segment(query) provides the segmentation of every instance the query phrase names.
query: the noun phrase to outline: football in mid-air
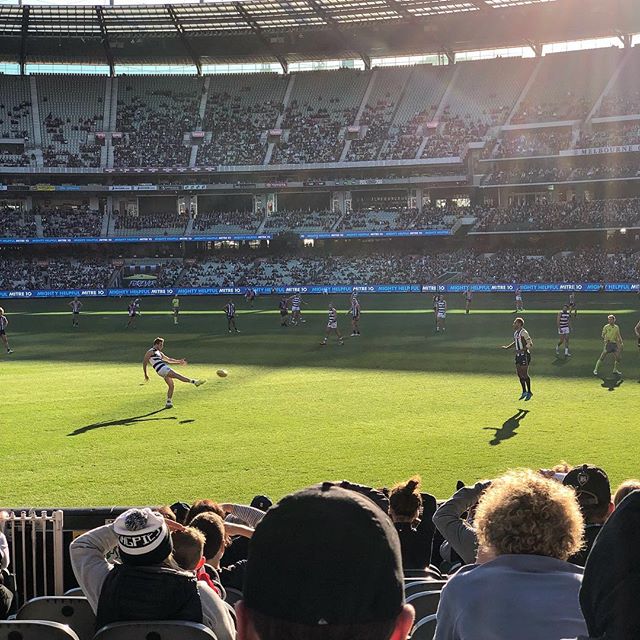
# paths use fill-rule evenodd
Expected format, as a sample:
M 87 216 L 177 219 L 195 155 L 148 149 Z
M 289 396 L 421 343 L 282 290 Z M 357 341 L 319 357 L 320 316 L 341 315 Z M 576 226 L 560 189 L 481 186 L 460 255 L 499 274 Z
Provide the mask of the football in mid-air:
M 219 369 L 216 373 L 219 377 L 224 378 L 228 376 L 228 372 L 227 371 L 223 369 Z

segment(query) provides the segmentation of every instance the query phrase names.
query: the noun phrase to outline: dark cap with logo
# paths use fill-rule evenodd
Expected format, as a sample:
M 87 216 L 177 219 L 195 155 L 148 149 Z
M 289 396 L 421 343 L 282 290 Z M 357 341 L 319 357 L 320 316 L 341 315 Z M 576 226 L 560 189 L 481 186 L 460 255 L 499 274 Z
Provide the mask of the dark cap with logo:
M 611 491 L 608 476 L 604 470 L 596 466 L 584 464 L 569 471 L 563 480 L 563 484 L 574 488 L 581 507 L 599 507 L 609 504 L 611 500 Z
M 302 625 L 356 625 L 395 620 L 404 605 L 403 574 L 399 537 L 389 517 L 367 497 L 332 483 L 324 483 L 289 495 L 268 510 L 264 518 L 258 525 L 251 541 L 243 591 L 245 604 L 250 609 L 264 616 Z

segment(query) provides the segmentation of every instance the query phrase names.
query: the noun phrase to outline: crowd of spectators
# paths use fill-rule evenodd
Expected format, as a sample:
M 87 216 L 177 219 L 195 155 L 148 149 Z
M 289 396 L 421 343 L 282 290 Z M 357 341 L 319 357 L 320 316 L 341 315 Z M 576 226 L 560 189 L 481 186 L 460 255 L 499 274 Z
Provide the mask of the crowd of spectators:
M 608 128 L 595 130 L 590 133 L 582 133 L 577 143 L 577 148 L 594 148 L 614 146 L 635 145 L 640 144 L 640 122 L 619 123 L 615 128 Z
M 552 166 L 531 166 L 519 168 L 500 169 L 496 168 L 484 178 L 484 184 L 513 184 L 546 183 L 578 181 L 601 180 L 620 178 L 636 177 L 640 176 L 640 163 L 632 161 L 623 163 L 603 163 L 586 166 L 573 167 L 569 166 L 564 167 Z
M 256 495 L 249 504 L 224 503 L 206 499 L 163 506 L 127 509 L 107 524 L 80 534 L 69 547 L 72 572 L 96 616 L 96 628 L 116 622 L 174 620 L 204 624 L 221 640 L 277 640 L 283 638 L 395 640 L 429 637 L 439 640 L 461 640 L 478 637 L 531 640 L 635 640 L 640 633 L 640 614 L 637 606 L 640 481 L 626 480 L 614 492 L 605 469 L 587 462 L 572 465 L 563 462 L 549 468 L 512 470 L 469 485 L 459 482 L 455 493 L 441 502 L 422 488 L 420 475 L 390 487 L 373 487 L 348 481 L 318 483 L 283 497 L 275 505 L 267 495 Z M 0 571 L 8 576 L 10 545 L 1 528 L 10 515 L 0 511 Z M 10 612 L 12 592 L 0 585 L 0 620 Z M 493 446 L 510 436 L 497 428 Z M 431 621 L 433 631 L 424 635 L 418 630 Z
M 198 96 L 187 92 L 168 89 L 155 89 L 141 95 L 133 95 L 126 101 L 118 99 L 117 131 L 124 134 L 123 139 L 114 145 L 114 167 L 148 167 L 152 166 L 181 167 L 188 166 L 191 146 L 185 146 L 183 139 L 185 133 L 195 130 L 198 120 Z M 133 87 L 125 87 L 126 92 L 133 92 Z
M 344 107 L 339 98 L 331 98 L 325 106 L 312 105 L 305 103 L 300 104 L 294 100 L 285 110 L 282 128 L 288 131 L 288 137 L 277 143 L 271 160 L 272 164 L 289 164 L 331 162 L 338 161 L 344 146 L 344 136 L 340 134 L 355 118 L 357 109 Z
M 156 285 L 159 287 L 172 287 L 176 284 L 184 266 L 183 261 L 175 259 L 177 260 L 171 260 L 163 263 L 160 268 L 157 276 Z
M 31 101 L 25 100 L 13 105 L 7 105 L 0 102 L 0 137 L 8 139 L 11 138 L 21 138 L 29 141 L 29 132 L 27 123 L 31 115 Z
M 91 259 L 52 258 L 44 259 L 28 259 L 9 258 L 0 260 L 0 289 L 9 290 L 64 289 L 85 289 L 106 288 L 115 268 L 107 261 L 102 262 Z
M 425 135 L 429 133 L 426 127 L 428 117 L 433 111 L 432 107 L 416 114 L 407 122 L 401 126 L 392 128 L 389 132 L 388 143 L 385 149 L 385 158 L 393 160 L 400 159 L 411 159 L 415 158 Z M 431 131 L 432 135 L 437 132 Z
M 282 105 L 273 101 L 266 101 L 259 104 L 243 105 L 240 100 L 240 96 L 235 96 L 225 93 L 208 95 L 207 112 L 203 126 L 204 130 L 213 132 L 211 140 L 200 145 L 197 156 L 197 165 L 202 166 L 229 165 L 261 165 L 266 157 L 268 131 L 273 128 L 282 109 Z
M 69 143 L 64 130 L 65 126 L 70 127 L 72 131 L 88 133 L 97 131 L 102 124 L 103 115 L 94 115 L 90 117 L 80 117 L 77 123 L 73 124 L 70 117 L 63 115 L 55 115 L 49 111 L 43 122 L 43 126 L 51 143 L 42 147 L 44 166 L 89 167 L 100 167 L 101 146 L 97 144 L 86 141 L 79 144 L 77 153 L 68 148 Z
M 0 209 L 0 237 L 19 238 L 35 237 L 37 234 L 37 227 L 32 214 L 19 211 L 12 207 L 2 206 Z
M 33 154 L 21 153 L 14 153 L 7 151 L 0 151 L 0 166 L 9 167 L 27 167 L 32 166 L 35 162 L 35 157 Z
M 521 104 L 518 111 L 512 119 L 511 124 L 517 124 L 539 122 L 566 121 L 571 120 L 583 120 L 589 113 L 593 105 L 593 101 L 586 97 L 567 95 L 563 100 L 559 101 L 535 103 L 535 104 L 525 101 Z
M 634 90 L 626 86 L 623 93 L 615 93 L 604 97 L 599 110 L 598 115 L 602 117 L 620 116 L 627 115 L 636 115 L 640 114 L 640 89 Z
M 280 210 L 269 214 L 265 224 L 264 231 L 268 233 L 287 231 L 328 232 L 332 229 L 340 217 L 340 213 L 327 210 L 317 209 L 298 209 L 296 210 Z
M 438 131 L 427 137 L 426 145 L 421 155 L 422 158 L 433 158 L 460 157 L 468 144 L 483 141 L 489 126 L 482 120 L 466 119 L 459 116 L 449 116 L 446 111 L 442 117 L 440 126 Z
M 390 124 L 397 105 L 390 95 L 372 105 L 367 105 L 360 120 L 360 126 L 366 128 L 364 135 L 360 138 L 352 140 L 347 157 L 347 161 L 365 161 L 377 159 L 384 144 L 390 136 Z
M 115 211 L 115 233 L 117 237 L 119 231 L 136 231 L 140 232 L 149 231 L 168 236 L 177 233 L 181 235 L 184 234 L 189 217 L 185 214 L 177 212 L 156 212 L 152 213 L 132 212 L 121 212 Z
M 193 232 L 195 234 L 209 231 L 222 232 L 229 230 L 230 232 L 247 233 L 256 233 L 264 217 L 264 212 L 260 211 L 237 211 L 210 211 L 206 212 L 200 211 L 194 219 Z
M 636 226 L 640 221 L 640 200 L 634 199 L 617 199 L 589 201 L 576 199 L 562 203 L 551 203 L 545 202 L 529 203 L 502 208 L 477 206 L 472 212 L 479 220 L 477 229 L 482 231 L 489 230 L 528 230 L 596 228 L 616 228 Z
M 572 131 L 568 129 L 542 129 L 538 130 L 531 130 L 508 134 L 498 140 L 491 154 L 492 158 L 504 158 L 534 156 L 557 155 L 560 150 L 571 148 L 572 139 Z
M 86 207 L 74 208 L 56 208 L 47 209 L 34 209 L 34 213 L 41 214 L 43 233 L 44 237 L 101 237 L 103 215 L 98 211 Z

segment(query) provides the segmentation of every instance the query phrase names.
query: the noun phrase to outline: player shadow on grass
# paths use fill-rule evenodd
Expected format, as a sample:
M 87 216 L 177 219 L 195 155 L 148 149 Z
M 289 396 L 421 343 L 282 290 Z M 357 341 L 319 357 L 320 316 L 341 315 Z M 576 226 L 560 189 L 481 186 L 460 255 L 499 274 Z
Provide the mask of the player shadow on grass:
M 506 420 L 500 428 L 488 427 L 482 428 L 485 430 L 491 430 L 495 432 L 493 438 L 489 443 L 492 446 L 496 446 L 500 444 L 504 441 L 514 437 L 517 435 L 516 431 L 520 425 L 520 423 L 530 411 L 521 409 L 518 412 Z
M 624 381 L 623 377 L 617 376 L 602 378 L 602 382 L 601 387 L 607 389 L 611 392 L 614 391 L 620 387 Z
M 96 429 L 114 426 L 129 426 L 144 422 L 170 420 L 177 420 L 177 416 L 167 415 L 163 417 L 152 417 L 165 411 L 165 409 L 159 409 L 143 415 L 109 421 L 97 422 L 77 429 L 66 435 L 71 436 L 77 436 Z M 186 424 L 194 422 L 196 420 L 181 420 L 178 424 Z

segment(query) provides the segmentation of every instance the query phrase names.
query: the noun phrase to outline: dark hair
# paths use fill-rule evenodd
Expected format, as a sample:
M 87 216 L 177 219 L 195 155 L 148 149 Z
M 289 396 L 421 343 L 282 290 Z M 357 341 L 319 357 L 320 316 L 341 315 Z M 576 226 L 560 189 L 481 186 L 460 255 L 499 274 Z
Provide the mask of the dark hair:
M 202 513 L 209 512 L 217 513 L 223 520 L 225 516 L 225 512 L 219 504 L 209 499 L 201 499 L 192 504 L 185 518 L 185 524 L 190 524 L 193 519 L 198 515 Z
M 175 514 L 171 507 L 165 505 L 158 508 L 154 510 L 156 511 L 166 519 L 164 520 L 178 521 Z
M 392 488 L 389 499 L 392 513 L 397 516 L 406 517 L 414 517 L 422 506 L 422 498 L 419 491 L 421 480 L 420 476 L 414 476 L 405 483 L 399 483 Z
M 586 524 L 602 524 L 606 519 L 609 514 L 610 503 L 604 503 L 606 504 L 590 505 L 580 505 L 581 510 Z
M 260 640 L 389 640 L 394 630 L 396 621 L 394 620 L 355 625 L 324 625 L 312 626 L 290 622 L 266 616 L 249 609 L 251 620 Z
M 205 558 L 210 559 L 216 556 L 220 550 L 221 546 L 228 547 L 231 541 L 225 530 L 223 521 L 217 513 L 209 512 L 204 512 L 196 516 L 189 525 L 203 533 L 205 540 L 203 554 Z

